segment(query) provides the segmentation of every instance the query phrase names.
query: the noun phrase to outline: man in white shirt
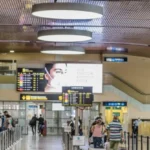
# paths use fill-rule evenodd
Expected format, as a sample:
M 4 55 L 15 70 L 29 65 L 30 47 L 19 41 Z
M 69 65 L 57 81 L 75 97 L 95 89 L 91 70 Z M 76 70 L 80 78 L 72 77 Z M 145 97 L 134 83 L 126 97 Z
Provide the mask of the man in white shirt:
M 138 127 L 141 122 L 142 122 L 140 118 L 139 118 L 133 122 L 133 132 L 134 134 L 138 134 Z

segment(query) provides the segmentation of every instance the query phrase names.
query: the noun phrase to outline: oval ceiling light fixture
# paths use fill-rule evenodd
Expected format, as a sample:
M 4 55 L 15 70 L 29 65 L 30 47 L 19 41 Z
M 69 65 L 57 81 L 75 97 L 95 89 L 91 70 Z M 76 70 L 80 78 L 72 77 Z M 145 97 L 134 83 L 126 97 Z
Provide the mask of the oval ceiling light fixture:
M 52 30 L 42 30 L 38 32 L 38 40 L 53 42 L 77 42 L 91 40 L 92 38 L 92 32 L 83 30 L 66 29 L 54 29 Z
M 89 4 L 81 3 L 39 3 L 41 4 L 37 4 L 33 5 L 32 10 L 32 15 L 39 17 L 46 18 L 56 19 L 71 20 L 85 20 L 92 19 L 101 18 L 103 14 L 103 7 Z
M 59 46 L 55 47 L 45 48 L 40 52 L 46 54 L 50 54 L 65 55 L 78 55 L 85 54 L 85 50 L 81 47 L 76 47 L 70 46 L 66 47 L 68 46 Z

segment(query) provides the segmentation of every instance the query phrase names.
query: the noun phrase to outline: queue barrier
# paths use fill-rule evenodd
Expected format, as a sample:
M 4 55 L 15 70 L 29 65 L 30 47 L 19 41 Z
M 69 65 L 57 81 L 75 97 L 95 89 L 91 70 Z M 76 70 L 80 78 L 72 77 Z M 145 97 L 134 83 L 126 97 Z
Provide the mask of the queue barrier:
M 123 145 L 126 146 L 122 149 L 127 150 L 150 150 L 150 137 L 148 136 L 137 135 L 133 135 L 128 132 L 124 132 L 124 135 L 125 141 Z M 69 134 L 71 133 L 64 132 L 64 129 L 62 129 L 62 136 L 63 146 L 64 150 L 73 150 L 73 139 L 71 135 Z
M 125 142 L 126 150 L 150 150 L 150 138 L 149 136 L 145 136 L 139 135 L 131 134 L 128 132 L 124 132 L 125 138 Z
M 73 150 L 73 144 L 71 143 L 73 143 L 72 139 L 73 141 L 71 134 L 70 133 L 64 132 L 64 128 L 62 128 L 62 139 L 63 149 L 66 150 Z
M 5 130 L 1 132 L 0 133 L 0 150 L 15 150 L 17 146 L 19 143 L 20 142 L 21 142 L 22 135 L 22 131 L 20 126 L 17 126 L 11 130 Z

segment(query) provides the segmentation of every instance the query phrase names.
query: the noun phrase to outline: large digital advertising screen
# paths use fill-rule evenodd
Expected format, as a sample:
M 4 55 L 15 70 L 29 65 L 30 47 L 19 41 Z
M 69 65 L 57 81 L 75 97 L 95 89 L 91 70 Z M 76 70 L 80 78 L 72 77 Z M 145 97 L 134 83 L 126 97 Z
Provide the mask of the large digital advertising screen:
M 48 63 L 50 64 L 45 64 L 45 67 L 40 69 L 38 68 L 18 68 L 17 73 L 17 91 L 31 91 L 51 93 L 62 93 L 62 87 L 69 86 L 80 86 L 89 87 L 89 86 L 93 87 L 93 93 L 102 93 L 102 82 L 103 76 L 102 72 L 103 72 L 102 64 L 98 64 L 78 63 Z

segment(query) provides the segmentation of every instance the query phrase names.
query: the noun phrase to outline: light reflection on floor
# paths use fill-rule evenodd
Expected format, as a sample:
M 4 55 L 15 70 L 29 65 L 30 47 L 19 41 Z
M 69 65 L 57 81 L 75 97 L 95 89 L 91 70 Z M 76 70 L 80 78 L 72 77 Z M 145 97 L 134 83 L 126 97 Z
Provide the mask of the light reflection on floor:
M 41 137 L 37 135 L 36 136 L 28 135 L 29 136 L 24 136 L 21 143 L 21 148 L 18 148 L 18 150 L 63 150 L 62 144 L 62 140 L 61 136 L 51 136 Z

